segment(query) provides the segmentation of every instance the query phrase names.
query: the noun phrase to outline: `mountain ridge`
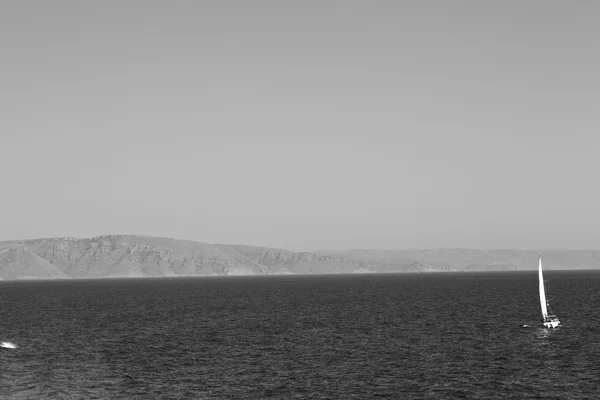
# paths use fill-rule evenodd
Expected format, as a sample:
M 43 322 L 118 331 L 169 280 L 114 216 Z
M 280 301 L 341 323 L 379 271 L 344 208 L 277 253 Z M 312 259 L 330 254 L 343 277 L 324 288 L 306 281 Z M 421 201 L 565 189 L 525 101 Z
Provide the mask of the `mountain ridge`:
M 36 279 L 72 279 L 150 277 L 182 277 L 238 275 L 329 274 L 362 273 L 488 271 L 534 270 L 537 266 L 537 255 L 542 252 L 545 269 L 600 269 L 600 250 L 513 250 L 509 249 L 485 250 L 457 248 L 391 250 L 381 249 L 323 250 L 312 252 L 298 252 L 268 247 L 244 245 L 212 244 L 188 240 L 140 235 L 103 235 L 90 238 L 62 237 L 4 241 L 0 243 L 0 280 Z

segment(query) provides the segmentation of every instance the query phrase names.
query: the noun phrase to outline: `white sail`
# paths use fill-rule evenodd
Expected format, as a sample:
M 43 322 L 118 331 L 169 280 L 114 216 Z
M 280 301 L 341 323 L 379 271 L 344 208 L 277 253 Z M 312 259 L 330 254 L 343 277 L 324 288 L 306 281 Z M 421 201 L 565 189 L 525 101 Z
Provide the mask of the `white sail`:
M 548 316 L 547 309 L 547 305 L 544 285 L 544 281 L 542 271 L 542 267 L 541 256 L 539 259 L 539 287 L 540 303 L 541 307 L 542 315 L 544 319 Z

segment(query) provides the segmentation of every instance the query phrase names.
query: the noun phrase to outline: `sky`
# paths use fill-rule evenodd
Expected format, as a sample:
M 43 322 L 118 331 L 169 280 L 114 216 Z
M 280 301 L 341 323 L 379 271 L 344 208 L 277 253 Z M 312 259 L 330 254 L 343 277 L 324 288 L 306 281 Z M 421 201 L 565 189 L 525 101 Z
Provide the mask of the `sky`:
M 599 248 L 600 214 L 600 73 L 600 3 L 588 1 L 334 1 L 254 1 L 10 0 L 3 1 L 0 24 L 0 240 L 63 236 L 90 237 L 107 234 L 138 234 L 220 243 L 258 245 L 300 251 L 359 248 L 501 248 L 540 249 Z

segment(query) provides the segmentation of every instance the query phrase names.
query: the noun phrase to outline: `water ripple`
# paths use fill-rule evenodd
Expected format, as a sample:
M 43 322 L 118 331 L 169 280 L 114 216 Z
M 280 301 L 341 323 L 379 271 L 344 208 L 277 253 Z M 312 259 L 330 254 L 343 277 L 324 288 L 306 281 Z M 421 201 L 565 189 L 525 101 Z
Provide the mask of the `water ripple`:
M 595 373 L 599 350 L 598 319 L 588 319 L 597 289 L 585 274 L 550 273 L 556 305 L 565 326 L 556 332 L 538 328 L 535 274 L 502 273 L 503 280 L 492 274 L 373 275 L 318 277 L 79 281 L 73 282 L 0 282 L 2 339 L 17 342 L 19 349 L 0 349 L 0 397 L 8 399 L 154 399 L 185 398 L 212 399 L 356 399 L 379 398 L 435 399 L 472 398 L 499 399 L 558 398 L 578 399 L 595 398 L 599 380 Z M 520 329 L 525 322 L 533 328 Z

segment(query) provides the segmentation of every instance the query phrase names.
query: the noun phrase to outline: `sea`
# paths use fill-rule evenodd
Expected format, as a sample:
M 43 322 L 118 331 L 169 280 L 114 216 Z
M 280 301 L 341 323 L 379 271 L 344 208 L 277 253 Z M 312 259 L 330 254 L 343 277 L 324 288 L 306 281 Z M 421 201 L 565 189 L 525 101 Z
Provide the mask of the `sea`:
M 122 279 L 0 282 L 0 340 L 16 343 L 17 349 L 0 349 L 0 399 L 453 399 L 597 399 L 600 395 L 600 271 L 547 271 L 550 301 L 563 326 L 553 331 L 541 327 L 537 271 L 517 272 L 497 272 L 223 277 Z

